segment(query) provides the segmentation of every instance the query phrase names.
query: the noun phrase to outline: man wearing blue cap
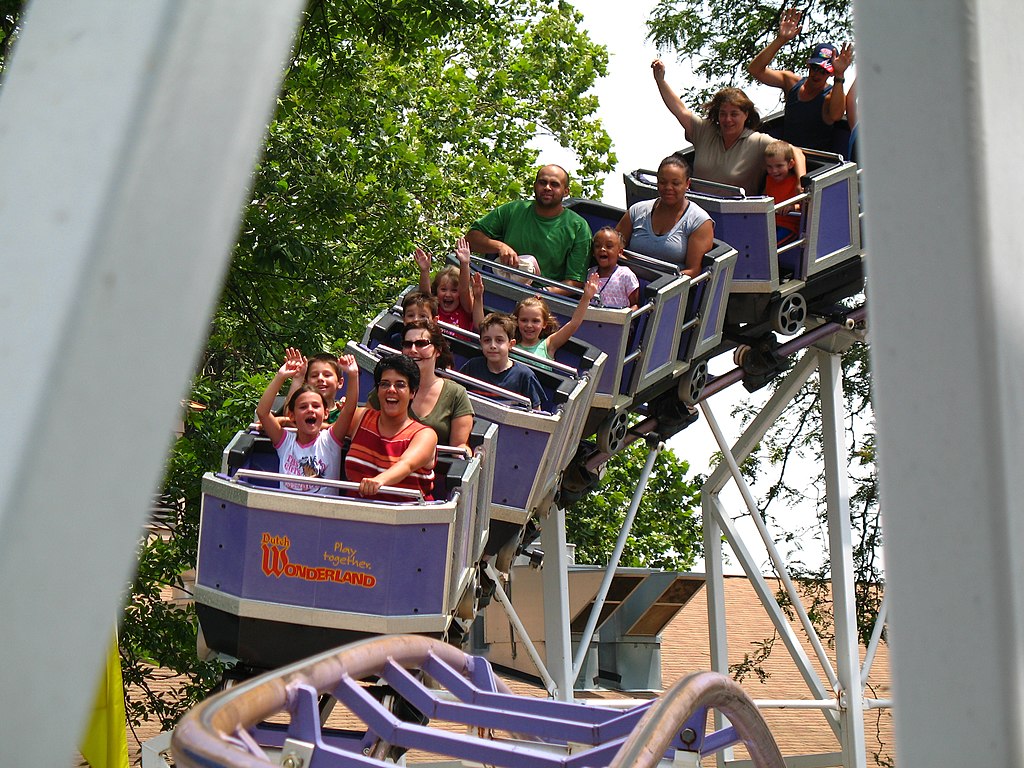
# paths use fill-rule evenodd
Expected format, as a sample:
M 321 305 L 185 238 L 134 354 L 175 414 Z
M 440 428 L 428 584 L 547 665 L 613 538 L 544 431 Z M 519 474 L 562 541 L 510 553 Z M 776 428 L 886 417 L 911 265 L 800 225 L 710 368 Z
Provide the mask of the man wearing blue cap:
M 774 40 L 755 57 L 748 67 L 748 72 L 761 83 L 782 89 L 785 93 L 785 115 L 783 138 L 791 144 L 802 147 L 834 152 L 833 125 L 843 117 L 845 109 L 845 73 L 853 58 L 853 46 L 845 43 L 840 51 L 831 43 L 817 44 L 807 62 L 809 69 L 808 75 L 802 78 L 791 71 L 769 69 L 768 65 L 783 46 L 794 39 L 801 31 L 801 12 L 795 9 L 785 9 L 781 15 L 778 34 Z M 833 85 L 828 84 L 829 76 L 833 76 Z

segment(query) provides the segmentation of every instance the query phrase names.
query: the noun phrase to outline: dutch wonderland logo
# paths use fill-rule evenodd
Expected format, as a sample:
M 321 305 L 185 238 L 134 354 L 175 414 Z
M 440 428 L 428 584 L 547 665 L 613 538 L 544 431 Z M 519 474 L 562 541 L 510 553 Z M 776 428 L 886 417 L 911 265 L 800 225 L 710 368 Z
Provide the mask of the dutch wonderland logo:
M 371 574 L 339 568 L 316 567 L 290 562 L 288 555 L 291 540 L 286 536 L 278 536 L 263 532 L 261 539 L 262 560 L 261 567 L 262 571 L 267 577 L 283 578 L 294 578 L 314 582 L 332 582 L 342 584 L 349 584 L 365 588 L 374 588 L 377 579 Z

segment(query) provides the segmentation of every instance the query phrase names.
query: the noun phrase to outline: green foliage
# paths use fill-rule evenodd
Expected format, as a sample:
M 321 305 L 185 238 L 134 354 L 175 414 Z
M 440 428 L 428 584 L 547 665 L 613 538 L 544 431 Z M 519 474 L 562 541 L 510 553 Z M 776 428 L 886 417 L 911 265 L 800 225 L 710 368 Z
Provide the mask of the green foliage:
M 774 69 L 805 70 L 808 52 L 817 42 L 850 39 L 852 32 L 851 0 L 805 0 L 790 4 L 781 2 L 768 4 L 754 0 L 659 0 L 648 22 L 649 37 L 660 50 L 671 51 L 694 62 L 694 72 L 701 85 L 683 89 L 694 103 L 705 101 L 714 91 L 726 86 L 742 87 L 752 81 L 746 70 L 747 64 L 776 36 L 781 12 L 785 7 L 795 7 L 803 12 L 803 33 L 782 49 L 771 65 Z
M 581 170 L 576 192 L 597 193 L 594 178 L 614 166 L 609 137 L 591 116 L 598 104 L 587 91 L 607 67 L 607 53 L 577 29 L 582 17 L 567 4 L 532 0 L 511 0 L 482 10 L 472 3 L 449 3 L 460 12 L 442 24 L 429 4 L 397 3 L 392 7 L 412 13 L 387 34 L 376 26 L 371 36 L 342 36 L 343 21 L 361 10 L 315 2 L 285 81 L 211 339 L 209 369 L 214 374 L 243 362 L 265 368 L 288 343 L 317 350 L 347 336 L 415 277 L 408 255 L 417 244 L 436 254 L 447 250 L 476 217 L 499 203 L 526 194 L 538 156 L 530 145 L 536 135 L 547 134 L 578 154 Z M 373 42 L 380 36 L 413 34 L 423 35 L 415 50 Z M 418 26 L 424 13 L 436 22 L 433 36 Z
M 778 632 L 774 630 L 772 636 L 759 641 L 755 640 L 750 644 L 754 646 L 753 653 L 744 653 L 743 659 L 739 662 L 730 664 L 728 668 L 730 673 L 734 680 L 741 683 L 753 675 L 762 685 L 771 677 L 771 673 L 766 670 L 763 665 L 770 656 L 778 639 Z
M 181 574 L 195 564 L 201 475 L 220 466 L 220 453 L 235 431 L 252 421 L 253 407 L 286 346 L 298 346 L 308 353 L 341 348 L 418 275 L 409 254 L 417 244 L 440 256 L 477 216 L 501 202 L 527 194 L 539 159 L 530 142 L 545 133 L 578 155 L 581 171 L 574 193 L 597 193 L 593 179 L 614 166 L 609 137 L 592 115 L 598 104 L 588 90 L 607 69 L 607 53 L 578 29 L 582 17 L 568 4 L 551 0 L 389 0 L 379 3 L 311 1 L 283 85 L 224 288 L 191 398 L 205 408 L 187 412 L 185 433 L 174 446 L 161 499 L 171 534 L 141 542 L 139 572 L 132 586 L 121 638 L 122 662 L 131 693 L 127 711 L 133 723 L 156 718 L 166 727 L 213 687 L 221 668 L 195 658 L 195 612 L 170 606 L 161 599 L 161 589 L 182 585 Z M 153 692 L 159 667 L 184 676 L 171 692 Z
M 702 551 L 702 535 L 698 507 L 701 478 L 687 479 L 688 464 L 678 459 L 671 449 L 666 449 L 657 459 L 620 562 L 622 566 L 688 570 Z M 606 565 L 627 513 L 648 454 L 645 443 L 638 441 L 609 461 L 598 490 L 582 499 L 566 511 L 567 540 L 576 545 L 576 560 L 581 563 Z
M 0 0 L 0 76 L 4 72 L 9 54 L 16 38 L 22 16 L 27 0 Z
M 194 403 L 184 411 L 184 433 L 177 441 L 170 458 L 163 492 L 158 501 L 160 516 L 155 532 L 140 541 L 138 571 L 130 589 L 119 638 L 124 680 L 129 692 L 125 709 L 131 726 L 155 718 L 164 729 L 171 728 L 183 712 L 208 694 L 220 678 L 222 667 L 217 663 L 200 661 L 196 655 L 196 621 L 193 606 L 167 603 L 166 592 L 170 587 L 187 594 L 181 575 L 194 564 L 198 533 L 200 493 L 199 480 L 204 472 L 219 466 L 220 452 L 239 427 L 252 419 L 252 404 L 267 382 L 264 376 L 254 376 L 236 381 L 200 378 L 193 384 Z M 168 683 L 160 678 L 174 678 Z

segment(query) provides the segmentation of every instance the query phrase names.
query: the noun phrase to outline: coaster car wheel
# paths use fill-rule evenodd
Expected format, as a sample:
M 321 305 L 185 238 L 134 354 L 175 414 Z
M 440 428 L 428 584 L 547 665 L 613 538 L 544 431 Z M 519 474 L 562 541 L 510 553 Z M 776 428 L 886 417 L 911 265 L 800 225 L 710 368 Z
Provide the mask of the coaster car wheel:
M 512 538 L 499 549 L 494 558 L 494 566 L 497 571 L 501 573 L 508 573 L 515 558 L 522 540 L 522 531 L 520 534 Z
M 784 335 L 794 335 L 803 327 L 807 316 L 807 308 L 806 301 L 800 293 L 793 293 L 783 298 L 771 307 L 771 320 L 772 326 L 775 331 Z
M 475 575 L 465 590 L 456 607 L 455 611 L 455 615 L 458 619 L 471 620 L 475 617 L 477 610 L 477 606 L 478 594 L 480 587 L 477 576 Z
M 693 364 L 690 369 L 683 374 L 678 385 L 678 398 L 688 406 L 694 406 L 699 401 L 708 380 L 708 367 L 706 361 L 702 360 Z
M 612 454 L 618 453 L 623 447 L 629 428 L 629 411 L 624 410 L 608 416 L 599 426 L 597 432 L 598 449 L 605 453 Z

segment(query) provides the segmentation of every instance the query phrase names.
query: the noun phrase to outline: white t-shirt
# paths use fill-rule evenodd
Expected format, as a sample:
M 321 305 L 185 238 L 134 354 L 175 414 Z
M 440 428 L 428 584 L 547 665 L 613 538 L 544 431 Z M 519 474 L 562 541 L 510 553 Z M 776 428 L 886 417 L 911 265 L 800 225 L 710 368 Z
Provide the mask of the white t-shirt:
M 296 432 L 286 429 L 280 444 L 275 447 L 279 460 L 280 472 L 284 474 L 338 480 L 341 476 L 341 446 L 335 438 L 332 429 L 322 430 L 314 441 L 306 445 L 299 445 Z M 306 483 L 281 481 L 282 489 L 311 492 L 323 495 L 338 495 L 338 489 Z

